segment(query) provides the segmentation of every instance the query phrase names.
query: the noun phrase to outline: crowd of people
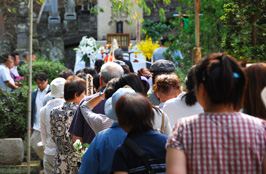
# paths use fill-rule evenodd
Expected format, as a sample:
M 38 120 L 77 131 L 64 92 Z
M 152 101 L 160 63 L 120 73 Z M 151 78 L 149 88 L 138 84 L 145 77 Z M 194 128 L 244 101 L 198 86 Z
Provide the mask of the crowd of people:
M 165 58 L 155 58 L 149 69 L 143 67 L 135 73 L 130 62 L 122 58 L 123 52 L 120 48 L 114 52 L 114 61 L 104 63 L 102 59 L 95 62 L 95 68 L 85 68 L 75 73 L 71 70 L 64 70 L 49 84 L 46 73 L 35 74 L 33 78 L 37 84 L 38 88 L 32 92 L 32 107 L 31 124 L 32 128 L 31 145 L 42 161 L 45 174 L 81 174 L 112 173 L 116 174 L 137 173 L 167 173 L 171 174 L 200 173 L 266 173 L 266 109 L 261 92 L 266 85 L 263 75 L 266 70 L 266 63 L 256 63 L 244 68 L 236 59 L 229 55 L 220 53 L 214 53 L 204 58 L 196 65 L 190 68 L 183 86 L 175 71 L 175 63 Z M 12 77 L 12 73 L 15 77 L 20 76 L 12 68 L 17 69 L 19 61 L 15 54 L 4 54 L 5 63 L 0 66 L 1 78 L 1 88 L 7 90 L 16 90 L 19 86 Z M 83 144 L 88 142 L 89 146 L 81 158 L 73 145 L 78 140 Z M 152 78 L 153 86 L 150 90 L 149 78 Z

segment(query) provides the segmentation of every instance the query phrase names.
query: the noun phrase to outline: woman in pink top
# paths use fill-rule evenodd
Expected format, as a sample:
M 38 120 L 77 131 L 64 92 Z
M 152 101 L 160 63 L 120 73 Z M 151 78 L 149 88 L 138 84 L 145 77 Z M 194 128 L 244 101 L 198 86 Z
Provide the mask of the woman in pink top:
M 168 174 L 187 173 L 191 174 L 226 173 L 230 174 L 245 173 L 263 173 L 265 161 L 266 137 L 266 122 L 258 118 L 237 112 L 242 104 L 243 95 L 246 83 L 246 76 L 234 58 L 229 55 L 218 53 L 214 53 L 202 60 L 196 67 L 194 71 L 195 85 L 195 91 L 197 99 L 200 104 L 204 109 L 204 113 L 180 119 L 172 130 L 172 134 L 169 138 L 167 144 L 167 150 L 166 165 Z

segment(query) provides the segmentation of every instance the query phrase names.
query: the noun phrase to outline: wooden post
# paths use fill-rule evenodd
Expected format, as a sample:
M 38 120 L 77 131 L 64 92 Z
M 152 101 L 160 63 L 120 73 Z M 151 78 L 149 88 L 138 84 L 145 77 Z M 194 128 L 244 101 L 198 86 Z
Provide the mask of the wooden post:
M 27 126 L 27 174 L 30 174 L 30 146 L 31 128 L 31 101 L 32 83 L 32 46 L 33 28 L 33 0 L 30 0 L 30 19 L 29 36 L 29 56 L 30 54 L 29 61 L 29 70 L 28 93 L 28 109 Z
M 193 51 L 193 63 L 195 64 L 201 59 L 201 55 L 200 40 L 200 28 L 199 15 L 199 11 L 200 7 L 199 4 L 199 0 L 195 0 L 195 47 Z
M 139 19 L 137 19 L 136 24 L 136 44 L 139 43 L 140 43 L 140 23 Z

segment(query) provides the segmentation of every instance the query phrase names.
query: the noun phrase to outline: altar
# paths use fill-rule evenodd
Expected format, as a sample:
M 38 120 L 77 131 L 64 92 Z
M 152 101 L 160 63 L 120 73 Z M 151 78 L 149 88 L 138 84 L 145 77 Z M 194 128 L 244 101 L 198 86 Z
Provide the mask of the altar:
M 129 54 L 128 52 L 124 52 L 124 59 L 129 60 L 132 64 L 134 71 L 137 72 L 138 70 L 142 68 L 146 68 L 146 63 L 151 63 L 148 61 L 146 61 L 145 55 L 144 57 L 142 53 L 135 54 L 134 52 Z M 77 54 L 76 55 L 74 70 L 74 74 L 75 73 L 79 70 L 85 68 L 85 62 L 81 60 L 82 58 L 82 56 Z M 105 52 L 104 54 L 99 53 L 95 55 L 95 60 L 98 59 L 102 59 L 106 56 Z M 97 44 L 99 44 L 99 46 L 104 46 L 106 45 L 106 41 L 97 41 Z M 94 61 L 90 60 L 90 67 L 93 68 L 94 68 Z M 136 44 L 134 43 L 136 42 L 131 40 L 131 43 Z

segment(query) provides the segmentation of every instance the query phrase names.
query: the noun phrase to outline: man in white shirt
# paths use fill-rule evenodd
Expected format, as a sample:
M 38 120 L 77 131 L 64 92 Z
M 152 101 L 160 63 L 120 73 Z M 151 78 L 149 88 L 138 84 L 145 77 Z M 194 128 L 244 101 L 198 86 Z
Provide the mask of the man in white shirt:
M 46 95 L 50 95 L 53 99 L 47 102 L 47 104 L 41 108 L 40 113 L 40 117 L 41 137 L 42 143 L 44 146 L 44 157 L 43 162 L 44 170 L 46 174 L 52 174 L 53 167 L 56 150 L 56 145 L 52 139 L 51 137 L 50 120 L 50 115 L 51 111 L 54 107 L 59 106 L 65 102 L 64 98 L 63 100 L 64 94 L 64 85 L 66 80 L 60 77 L 55 79 L 51 82 L 51 93 L 50 93 Z
M 8 92 L 13 90 L 18 89 L 18 87 L 12 78 L 10 74 L 10 70 L 14 65 L 13 59 L 12 58 L 10 54 L 6 53 L 1 55 L 1 60 L 5 62 L 4 63 L 0 65 L 0 86 L 4 91 L 8 91 Z
M 43 100 L 46 94 L 46 93 L 50 92 L 50 87 L 48 83 L 48 79 L 46 74 L 44 73 L 37 73 L 39 74 L 35 74 L 33 78 L 36 83 L 37 83 L 38 89 L 35 89 L 32 93 L 32 100 L 31 107 L 32 105 L 31 112 L 31 126 L 32 130 L 31 141 L 31 145 L 35 151 L 38 156 L 39 156 L 41 160 L 43 160 L 44 152 L 44 148 L 37 145 L 41 140 L 40 125 L 40 110 L 43 106 Z
M 11 56 L 14 62 L 14 64 L 13 68 L 10 69 L 10 72 L 13 74 L 14 78 L 15 78 L 20 76 L 18 72 L 17 67 L 19 65 L 20 61 L 19 54 L 14 52 L 13 53 L 12 51 Z

